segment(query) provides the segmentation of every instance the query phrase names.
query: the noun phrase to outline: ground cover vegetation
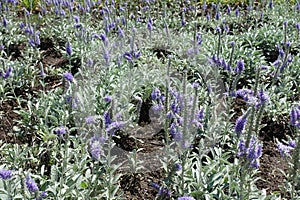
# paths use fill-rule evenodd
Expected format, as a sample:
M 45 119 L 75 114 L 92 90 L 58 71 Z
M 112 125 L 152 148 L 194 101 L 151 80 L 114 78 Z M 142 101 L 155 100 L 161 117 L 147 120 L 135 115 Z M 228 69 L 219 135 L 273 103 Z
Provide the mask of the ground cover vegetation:
M 43 0 L 1 0 L 0 6 L 0 199 L 176 199 L 180 200 L 229 199 L 300 199 L 299 163 L 300 143 L 300 67 L 299 63 L 300 3 L 289 1 L 234 2 L 164 1 L 145 0 L 141 1 Z

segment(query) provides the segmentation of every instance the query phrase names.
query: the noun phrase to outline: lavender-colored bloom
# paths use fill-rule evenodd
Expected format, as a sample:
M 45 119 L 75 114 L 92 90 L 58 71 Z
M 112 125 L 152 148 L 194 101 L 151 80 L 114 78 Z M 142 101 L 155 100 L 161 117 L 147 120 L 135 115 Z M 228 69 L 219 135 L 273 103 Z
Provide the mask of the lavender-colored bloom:
M 158 89 L 160 88 L 156 88 L 152 91 L 151 96 L 152 100 L 156 100 L 160 98 L 161 94 L 160 90 Z
M 164 196 L 170 197 L 170 191 L 166 188 L 161 187 L 156 183 L 151 183 L 151 185 L 154 189 L 158 190 L 158 194 L 159 196 L 163 196 L 166 197 Z
M 68 56 L 71 56 L 72 54 L 72 47 L 70 42 L 68 41 L 66 44 L 66 52 Z
M 7 77 L 11 76 L 12 72 L 12 67 L 8 67 L 8 68 L 3 76 L 4 79 L 9 78 Z
M 73 17 L 75 21 L 75 23 L 79 23 L 80 21 L 80 20 L 79 16 L 75 16 L 75 14 Z
M 296 28 L 299 32 L 300 30 L 300 24 L 298 23 L 296 23 Z
M 153 27 L 153 22 L 151 18 L 151 16 L 148 20 L 147 27 L 149 31 L 152 31 Z
M 33 39 L 31 37 L 30 39 L 29 37 L 28 42 L 30 45 L 30 46 L 35 47 L 35 43 Z
M 199 33 L 196 34 L 197 45 L 201 45 L 202 43 L 201 34 Z
M 278 141 L 277 146 L 278 149 L 280 154 L 282 157 L 287 157 L 285 156 L 290 155 L 291 150 L 295 148 L 294 147 L 287 145 L 284 144 Z
M 269 3 L 269 9 L 271 9 L 272 11 L 273 7 L 273 0 L 270 0 Z
M 184 197 L 180 197 L 176 200 L 195 200 L 195 198 L 191 196 L 182 196 Z
M 260 20 L 262 20 L 264 16 L 264 12 L 262 10 L 260 13 Z
M 216 12 L 215 19 L 218 20 L 220 19 L 220 12 Z
M 3 17 L 3 25 L 6 29 L 7 25 L 7 21 L 5 17 Z
M 6 47 L 2 44 L 0 44 L 0 51 L 4 50 L 5 48 Z M 1 75 L 0 74 L 0 76 L 1 76 Z
M 32 178 L 28 175 L 26 178 L 26 179 L 25 183 L 27 188 L 29 191 L 29 192 L 34 193 L 38 191 L 39 189 L 37 185 Z
M 124 32 L 118 25 L 118 33 L 120 37 L 124 37 Z
M 227 14 L 230 15 L 231 13 L 231 8 L 228 4 L 227 9 Z
M 278 66 L 282 63 L 281 62 L 278 58 L 276 61 L 272 63 L 274 66 Z
M 108 128 L 109 126 L 112 122 L 112 120 L 111 120 L 109 112 L 105 112 L 104 114 L 104 118 L 105 128 Z
M 44 198 L 48 196 L 47 192 L 43 191 L 40 196 L 42 197 L 40 198 Z
M 35 43 L 36 45 L 40 45 L 41 44 L 39 35 L 40 33 L 38 30 L 35 34 Z
M 131 62 L 133 61 L 131 53 L 127 52 L 125 52 L 123 56 L 125 59 Z
M 221 33 L 221 29 L 218 25 L 216 28 L 216 31 L 219 35 Z
M 106 132 L 112 135 L 114 135 L 115 132 L 125 127 L 126 123 L 127 122 L 119 121 L 115 121 L 111 123 L 110 123 L 108 127 L 106 128 Z
M 216 10 L 217 9 L 217 5 L 216 4 L 212 2 L 211 4 L 214 10 L 215 9 Z
M 112 101 L 112 97 L 108 95 L 107 94 L 104 98 L 104 100 L 106 103 L 110 103 Z
M 229 44 L 231 47 L 234 47 L 235 43 L 234 41 L 230 41 Z
M 300 110 L 299 108 L 295 108 L 291 110 L 290 115 L 290 121 L 291 125 L 295 126 L 299 126 L 300 122 L 299 123 L 300 115 Z
M 293 57 L 290 53 L 288 56 L 288 58 L 287 62 L 290 63 L 293 61 Z
M 56 128 L 55 133 L 58 135 L 62 135 L 66 133 L 66 128 L 63 126 L 59 126 L 61 127 Z
M 258 103 L 256 106 L 258 108 L 259 107 L 270 100 L 270 99 L 267 93 L 266 93 L 261 89 L 258 93 L 259 102 Z
M 176 142 L 180 142 L 182 139 L 182 135 L 181 131 L 180 131 L 178 126 L 177 124 L 173 122 L 170 126 L 170 133 L 172 137 Z
M 95 124 L 96 122 L 95 117 L 93 116 L 89 116 L 85 118 L 86 125 L 87 124 Z
M 226 25 L 225 28 L 225 32 L 228 34 L 230 31 L 230 29 L 228 25 Z
M 210 16 L 208 12 L 206 16 L 207 21 L 211 20 L 210 19 Z
M 264 65 L 261 65 L 261 70 L 265 70 L 269 68 L 268 67 Z
M 236 8 L 235 13 L 236 17 L 239 17 L 240 12 L 238 8 Z
M 19 26 L 21 30 L 22 29 L 26 26 L 25 25 L 22 21 Z
M 182 165 L 180 163 L 176 163 L 174 166 L 176 171 L 180 171 L 182 169 Z
M 160 104 L 154 104 L 152 107 L 152 109 L 156 115 L 157 114 L 160 113 L 163 109 L 164 111 L 164 105 L 163 107 L 162 103 L 158 103 Z
M 286 22 L 283 22 L 284 27 L 287 28 L 288 24 L 288 21 L 284 21 Z
M 31 26 L 27 26 L 24 31 L 24 33 L 28 34 L 29 35 L 33 35 L 34 32 L 32 27 Z
M 79 24 L 75 23 L 74 26 L 74 28 L 78 29 L 82 27 L 81 24 Z
M 207 9 L 207 5 L 204 1 L 204 3 L 201 8 L 203 8 L 201 9 L 205 11 Z
M 288 146 L 292 148 L 296 148 L 296 141 L 295 140 L 291 140 L 288 142 Z
M 245 101 L 250 101 L 248 100 L 252 99 L 254 91 L 253 93 L 253 90 L 249 89 L 240 89 L 238 90 L 237 90 L 235 95 L 240 97 Z
M 101 154 L 103 153 L 102 148 L 102 147 L 106 140 L 104 137 L 96 136 L 95 136 L 91 138 L 89 142 L 89 149 L 88 149 L 91 156 L 93 160 L 97 160 L 96 161 L 100 159 Z
M 12 176 L 12 171 L 10 170 L 0 169 L 0 175 L 1 179 L 6 180 L 11 178 Z
M 238 60 L 237 65 L 235 69 L 235 72 L 239 74 L 241 74 L 244 70 L 245 66 L 244 65 L 244 60 Z
M 70 82 L 73 82 L 74 78 L 72 74 L 68 72 L 67 72 L 63 74 L 64 78 Z
M 287 41 L 285 45 L 288 49 L 291 45 L 291 42 L 289 41 Z
M 123 26 L 127 25 L 126 24 L 126 20 L 124 16 L 122 16 L 121 21 Z
M 246 114 L 241 116 L 237 119 L 235 126 L 235 133 L 236 133 L 238 137 L 240 137 L 242 133 L 245 128 L 247 121 L 247 116 Z
M 65 16 L 66 15 L 64 10 L 62 8 L 60 11 L 60 15 L 63 16 Z
M 245 146 L 245 142 L 242 138 L 240 141 L 238 147 L 238 157 L 244 157 L 247 163 L 245 164 L 249 167 L 258 168 L 259 166 L 259 157 L 261 157 L 262 153 L 262 144 L 258 144 L 257 139 L 258 138 L 252 137 L 249 143 L 249 146 L 247 147 Z

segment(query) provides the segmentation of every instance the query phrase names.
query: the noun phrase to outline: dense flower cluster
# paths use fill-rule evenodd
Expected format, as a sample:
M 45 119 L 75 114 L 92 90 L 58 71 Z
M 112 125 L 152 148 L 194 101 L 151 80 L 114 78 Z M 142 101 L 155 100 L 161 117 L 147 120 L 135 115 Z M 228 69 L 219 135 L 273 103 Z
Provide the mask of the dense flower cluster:
M 110 116 L 109 112 L 105 112 L 103 116 L 104 117 L 104 121 L 106 132 L 109 134 L 114 135 L 116 131 L 117 131 L 125 127 L 126 123 L 127 122 L 121 121 L 121 115 L 119 114 L 116 115 L 116 120 L 114 121 L 113 122 Z
M 262 153 L 262 144 L 258 144 L 257 138 L 253 137 L 252 137 L 249 143 L 248 147 L 247 148 L 245 142 L 242 138 L 240 141 L 238 147 L 238 157 L 244 158 L 247 163 L 248 167 L 258 168 L 259 166 L 259 157 L 261 157 Z
M 6 71 L 4 72 L 6 73 L 2 73 L 0 70 L 0 77 L 3 77 L 3 79 L 6 79 L 11 76 L 12 72 L 12 67 L 8 67 Z
M 12 171 L 10 170 L 0 169 L 0 175 L 1 179 L 6 180 L 6 179 L 10 179 L 12 176 Z
M 297 106 L 297 107 L 291 110 L 290 115 L 290 121 L 291 125 L 296 126 L 298 128 L 300 128 L 300 106 Z
M 286 155 L 290 155 L 290 152 L 296 147 L 296 143 L 295 140 L 290 140 L 292 141 L 289 141 L 288 145 L 286 145 L 278 141 L 277 145 L 279 152 L 282 157 L 286 157 Z
M 72 74 L 68 72 L 67 72 L 63 74 L 64 78 L 70 82 L 73 82 L 74 78 Z
M 172 137 L 176 142 L 180 142 L 182 147 L 186 148 L 190 147 L 190 141 L 187 141 L 191 138 L 182 138 L 184 137 L 182 132 L 183 128 L 183 117 L 184 111 L 186 108 L 188 113 L 187 120 L 187 128 L 189 131 L 193 128 L 203 128 L 204 111 L 203 109 L 195 108 L 193 115 L 190 111 L 192 107 L 193 101 L 193 97 L 190 98 L 187 104 L 187 108 L 184 107 L 184 99 L 183 95 L 179 92 L 171 89 L 169 91 L 170 102 L 169 109 L 168 113 L 166 113 L 166 117 L 171 120 L 170 129 L 170 133 Z M 152 108 L 154 112 L 158 113 L 166 108 L 164 106 L 165 101 L 165 97 L 157 87 L 152 92 L 151 96 L 155 103 Z M 197 84 L 193 84 L 194 89 L 197 89 Z
M 32 178 L 28 175 L 26 178 L 26 179 L 25 183 L 27 188 L 29 192 L 34 193 L 38 191 L 39 189 L 37 185 Z
M 104 144 L 106 140 L 106 138 L 99 136 L 95 136 L 91 138 L 89 142 L 89 149 L 88 149 L 91 156 L 93 160 L 99 160 L 102 153 L 103 153 L 102 148 L 102 147 Z
M 95 124 L 96 122 L 95 116 L 89 116 L 85 118 L 86 125 L 87 124 Z
M 73 51 L 72 52 L 72 47 L 70 42 L 67 42 L 66 45 L 66 52 L 68 56 L 71 56 Z
M 152 187 L 158 191 L 158 195 L 161 197 L 166 197 L 166 198 L 170 197 L 170 192 L 167 188 L 159 186 L 157 183 L 152 183 L 152 185 L 151 183 Z
M 238 89 L 235 93 L 231 93 L 231 96 L 243 98 L 242 99 L 245 101 L 250 105 L 254 105 L 253 104 L 257 107 L 255 108 L 260 108 L 260 107 L 268 102 L 269 102 L 270 99 L 267 93 L 262 90 L 264 89 L 260 89 L 257 94 L 258 95 L 254 96 L 254 91 L 250 89 Z
M 59 126 L 61 127 L 57 127 L 55 131 L 56 134 L 58 135 L 62 135 L 66 133 L 66 127 L 64 126 Z
M 247 121 L 247 114 L 240 116 L 237 120 L 235 126 L 235 133 L 236 133 L 238 137 L 240 137 L 245 128 Z

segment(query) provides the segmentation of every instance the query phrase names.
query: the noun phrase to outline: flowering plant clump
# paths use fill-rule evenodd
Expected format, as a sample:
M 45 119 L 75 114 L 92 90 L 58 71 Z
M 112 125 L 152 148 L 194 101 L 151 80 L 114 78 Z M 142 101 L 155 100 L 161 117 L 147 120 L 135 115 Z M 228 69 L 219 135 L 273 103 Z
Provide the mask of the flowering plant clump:
M 242 138 L 239 142 L 238 149 L 239 150 L 237 156 L 240 158 L 244 159 L 244 160 L 249 167 L 258 168 L 259 166 L 259 158 L 261 157 L 262 153 L 262 147 L 263 145 L 258 142 L 257 138 L 253 137 L 251 139 L 248 147 L 246 147 L 245 142 Z
M 196 1 L 144 0 L 122 1 L 109 0 L 101 1 L 45 0 L 7 0 L 0 3 L 0 199 L 149 199 L 166 200 L 223 199 L 300 199 L 300 108 L 299 104 L 300 18 L 300 1 L 279 2 L 272 0 L 258 3 L 251 1 L 241 3 L 222 1 Z M 264 153 L 273 157 L 269 162 L 261 162 L 263 147 Z M 285 181 L 273 177 L 282 177 L 282 171 Z M 276 162 L 280 159 L 287 163 Z M 280 191 L 274 189 L 277 184 Z

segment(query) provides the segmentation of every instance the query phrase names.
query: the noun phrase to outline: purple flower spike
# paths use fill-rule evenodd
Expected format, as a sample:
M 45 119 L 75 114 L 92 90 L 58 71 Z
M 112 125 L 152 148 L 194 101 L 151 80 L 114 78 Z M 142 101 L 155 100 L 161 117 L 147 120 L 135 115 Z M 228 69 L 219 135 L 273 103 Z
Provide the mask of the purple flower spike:
M 62 135 L 66 133 L 66 128 L 63 126 L 61 126 L 59 127 L 55 130 L 56 135 L 57 134 L 58 135 Z
M 12 72 L 12 67 L 9 67 L 3 76 L 4 79 L 9 78 L 7 77 L 11 76 Z
M 272 11 L 273 7 L 273 0 L 270 0 L 269 3 L 269 9 L 271 9 Z
M 97 160 L 96 161 L 100 159 L 101 154 L 103 153 L 102 147 L 104 144 L 106 140 L 104 137 L 96 136 L 95 136 L 91 138 L 89 142 L 89 149 L 88 149 L 91 156 L 93 160 Z
M 237 119 L 235 127 L 235 132 L 238 136 L 239 138 L 245 128 L 247 121 L 247 115 L 242 115 L 244 116 L 241 116 Z
M 72 54 L 72 47 L 69 41 L 68 43 L 67 41 L 66 46 L 66 52 L 68 56 L 71 56 Z
M 95 124 L 96 122 L 95 117 L 93 116 L 89 116 L 85 118 L 86 125 L 87 124 Z
M 300 128 L 300 121 L 299 123 L 300 117 L 300 111 L 299 107 L 295 107 L 297 108 L 292 109 L 290 113 L 290 122 L 292 126 L 295 126 Z
M 238 60 L 237 65 L 235 71 L 236 73 L 241 74 L 244 70 L 245 66 L 244 65 L 244 60 Z
M 10 170 L 0 169 L 0 175 L 1 179 L 6 180 L 11 178 L 12 176 L 12 171 Z
M 150 32 L 153 28 L 153 21 L 150 17 L 147 24 L 147 27 Z
M 29 191 L 29 192 L 34 193 L 38 191 L 39 189 L 37 185 L 34 181 L 30 176 L 27 176 L 26 179 L 25 183 L 27 188 Z
M 64 78 L 70 82 L 73 82 L 74 78 L 72 74 L 68 72 L 67 72 L 63 74 Z
M 299 32 L 300 30 L 300 24 L 298 23 L 296 23 L 296 28 Z
M 175 166 L 174 166 L 176 171 L 180 171 L 182 169 L 182 165 L 180 163 L 176 163 Z
M 104 101 L 108 103 L 110 103 L 112 101 L 112 97 L 108 95 L 107 94 L 104 98 Z

